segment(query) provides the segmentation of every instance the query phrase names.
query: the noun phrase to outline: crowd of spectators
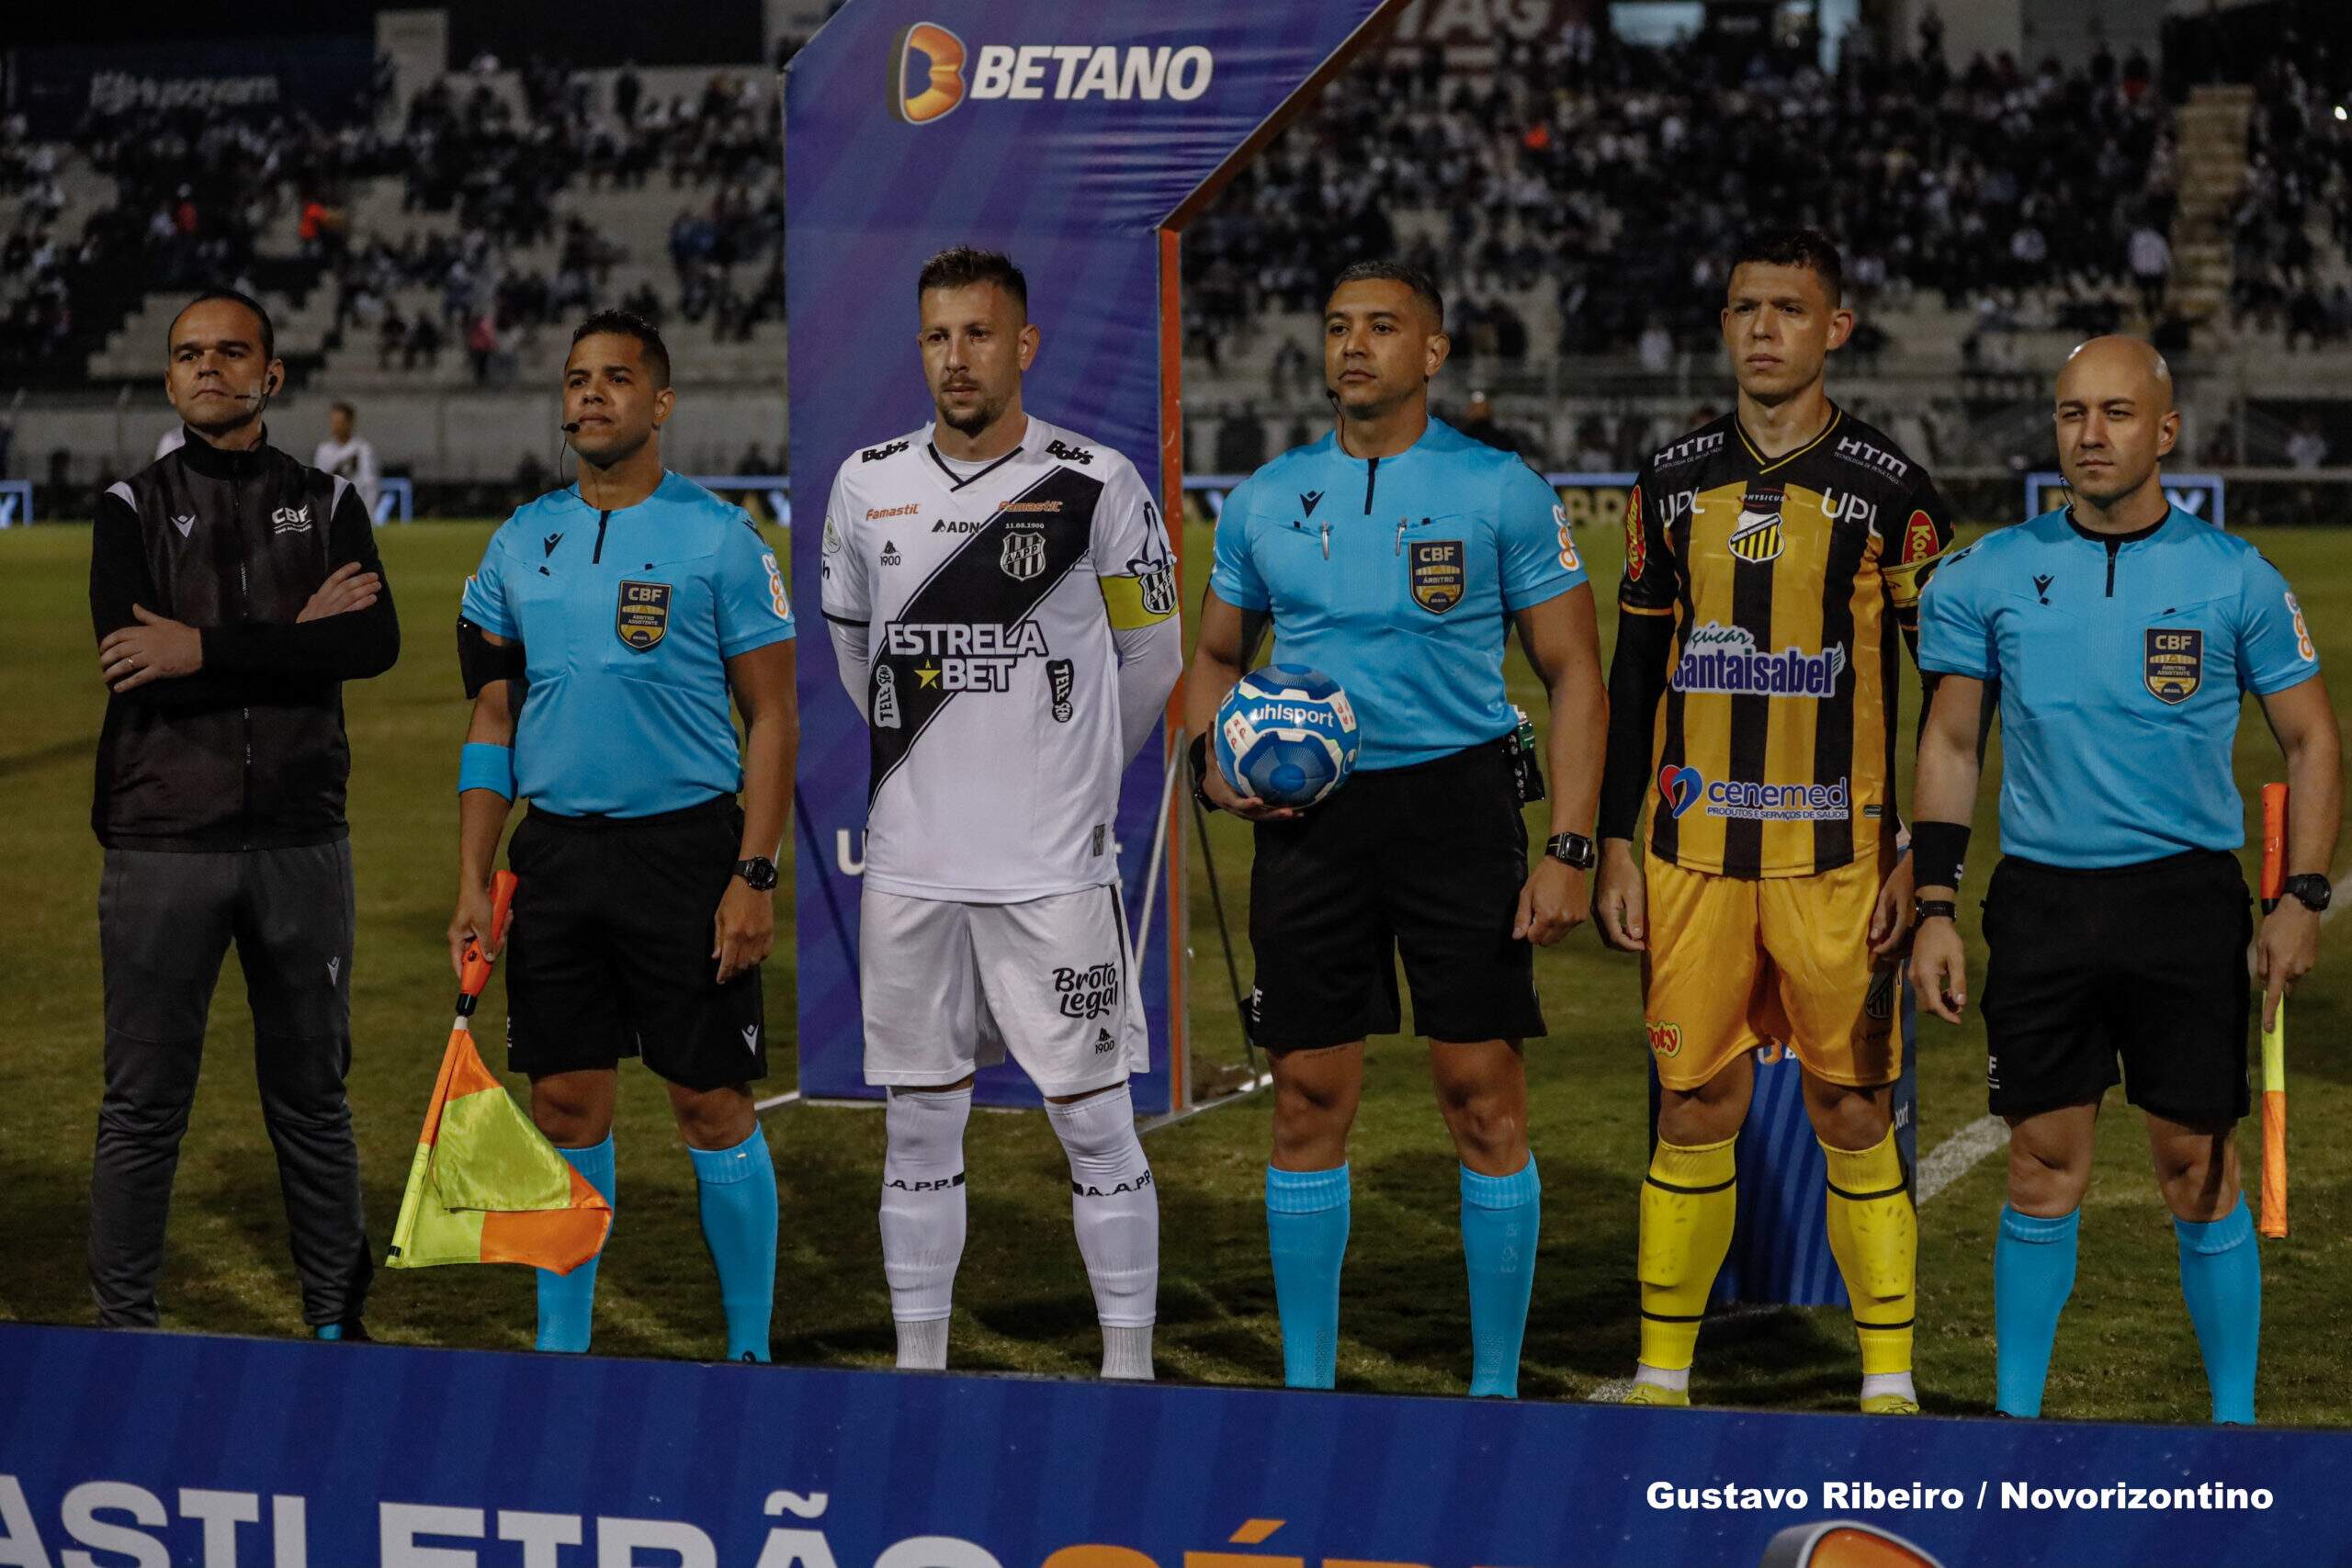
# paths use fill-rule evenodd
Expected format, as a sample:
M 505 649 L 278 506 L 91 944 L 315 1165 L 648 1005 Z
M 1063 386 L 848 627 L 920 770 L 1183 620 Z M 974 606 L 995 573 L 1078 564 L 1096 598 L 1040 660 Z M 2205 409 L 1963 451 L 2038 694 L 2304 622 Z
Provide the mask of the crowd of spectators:
M 1204 353 L 1269 310 L 1310 307 L 1321 280 L 1346 260 L 1395 248 L 1392 215 L 1420 214 L 1403 249 L 1451 283 L 1469 340 L 1509 361 L 1532 346 L 1511 296 L 1556 288 L 1564 352 L 1666 355 L 1712 337 L 1725 242 L 1760 220 L 1809 223 L 1841 239 L 1858 293 L 1931 291 L 1957 310 L 2033 292 L 2160 297 L 2170 259 L 2151 256 L 2143 233 L 2161 247 L 2176 199 L 2170 116 L 2146 59 L 2100 53 L 2072 73 L 2049 62 L 2030 72 L 2007 56 L 1951 65 L 1932 28 L 1913 53 L 1880 61 L 1851 39 L 1834 75 L 1801 57 L 1755 54 L 1741 75 L 1701 45 L 1637 49 L 1575 26 L 1544 43 L 1504 42 L 1490 73 L 1450 75 L 1438 51 L 1368 54 L 1187 235 Z
M 2290 29 L 2259 70 L 2248 130 L 2246 179 L 2232 218 L 2232 310 L 2235 321 L 2281 334 L 2289 350 L 2352 341 L 2352 285 L 2346 264 L 2352 257 L 2352 130 L 2343 107 L 2352 96 L 2352 61 L 2341 57 L 2324 36 L 2304 39 Z
M 692 96 L 650 93 L 633 68 L 603 79 L 536 60 L 516 73 L 521 96 L 501 90 L 497 62 L 485 59 L 392 107 L 389 66 L 379 72 L 352 123 L 324 127 L 300 112 L 144 107 L 88 117 L 64 149 L 32 140 L 21 117 L 0 122 L 0 358 L 20 363 L 51 356 L 70 340 L 81 305 L 130 309 L 144 291 L 222 280 L 251 288 L 267 235 L 289 239 L 299 272 L 270 279 L 281 290 L 322 283 L 334 291 L 337 331 L 365 333 L 384 365 L 434 363 L 445 348 L 460 344 L 485 369 L 502 346 L 598 299 L 617 256 L 610 241 L 557 210 L 560 192 L 669 184 L 683 206 L 670 236 L 671 287 L 639 286 L 628 301 L 652 316 L 709 323 L 718 339 L 746 339 L 759 322 L 782 319 L 782 204 L 777 102 L 763 73 L 716 73 Z M 350 198 L 363 180 L 397 179 L 403 211 L 454 215 L 455 232 L 369 233 L 356 226 Z M 60 162 L 76 156 L 115 182 L 115 200 L 66 230 Z

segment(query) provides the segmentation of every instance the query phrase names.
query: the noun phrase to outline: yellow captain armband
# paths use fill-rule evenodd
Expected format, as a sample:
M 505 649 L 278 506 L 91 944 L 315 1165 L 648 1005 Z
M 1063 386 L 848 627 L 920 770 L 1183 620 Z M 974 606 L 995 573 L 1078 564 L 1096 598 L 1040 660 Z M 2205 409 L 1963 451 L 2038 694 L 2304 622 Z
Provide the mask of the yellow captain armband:
M 1138 576 L 1102 576 L 1099 581 L 1112 626 L 1116 630 L 1138 629 L 1163 622 L 1177 613 L 1177 602 L 1171 567 L 1166 563 L 1153 563 Z

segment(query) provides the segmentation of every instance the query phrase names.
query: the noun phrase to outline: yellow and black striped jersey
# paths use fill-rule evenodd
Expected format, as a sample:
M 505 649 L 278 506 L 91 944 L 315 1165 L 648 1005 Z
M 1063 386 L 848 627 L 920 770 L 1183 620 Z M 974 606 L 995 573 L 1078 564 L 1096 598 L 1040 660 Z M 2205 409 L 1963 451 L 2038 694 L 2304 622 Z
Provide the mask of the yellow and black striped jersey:
M 1676 617 L 1670 671 L 1655 743 L 1652 853 L 1689 870 L 1747 877 L 1812 875 L 1876 853 L 1894 830 L 1895 631 L 1916 645 L 1918 591 L 1952 538 L 1951 517 L 1926 470 L 1883 434 L 1833 406 L 1827 427 L 1808 445 L 1768 461 L 1730 414 L 1657 452 L 1644 466 L 1628 505 L 1622 615 Z

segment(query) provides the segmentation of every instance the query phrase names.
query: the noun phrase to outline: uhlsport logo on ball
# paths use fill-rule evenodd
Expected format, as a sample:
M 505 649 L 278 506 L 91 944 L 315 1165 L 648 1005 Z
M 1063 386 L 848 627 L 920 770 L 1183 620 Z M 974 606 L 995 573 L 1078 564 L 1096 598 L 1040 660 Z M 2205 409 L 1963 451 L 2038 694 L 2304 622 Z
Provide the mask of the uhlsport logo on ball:
M 1217 762 L 1227 782 L 1239 792 L 1278 806 L 1301 807 L 1319 803 L 1347 779 L 1357 760 L 1361 735 L 1352 707 L 1338 682 L 1317 670 L 1276 663 L 1245 675 L 1219 706 L 1215 741 Z

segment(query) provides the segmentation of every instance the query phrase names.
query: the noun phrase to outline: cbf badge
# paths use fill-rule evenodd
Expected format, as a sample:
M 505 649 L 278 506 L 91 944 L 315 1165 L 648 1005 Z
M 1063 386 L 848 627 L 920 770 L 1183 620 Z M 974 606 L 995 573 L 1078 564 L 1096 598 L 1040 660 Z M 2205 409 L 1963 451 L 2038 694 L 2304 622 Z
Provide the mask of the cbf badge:
M 616 629 L 620 641 L 636 651 L 650 650 L 665 637 L 673 593 L 671 584 L 625 581 L 619 586 Z
M 1461 602 L 1465 587 L 1465 546 L 1461 540 L 1414 541 L 1410 547 L 1410 589 L 1415 602 L 1431 614 L 1443 615 Z
M 2178 705 L 2192 696 L 2201 685 L 2202 630 L 2194 628 L 2150 627 L 2144 632 L 2144 682 L 2151 694 L 2168 705 Z

